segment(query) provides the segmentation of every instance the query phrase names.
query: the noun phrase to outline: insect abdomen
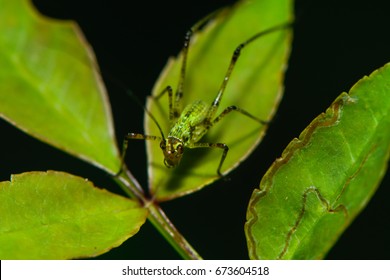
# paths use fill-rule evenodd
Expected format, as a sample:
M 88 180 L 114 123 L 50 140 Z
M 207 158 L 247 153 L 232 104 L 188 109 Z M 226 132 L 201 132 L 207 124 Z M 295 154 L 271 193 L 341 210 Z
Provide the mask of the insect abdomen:
M 196 143 L 207 131 L 204 125 L 204 120 L 207 114 L 208 108 L 209 107 L 204 101 L 198 100 L 191 104 L 187 105 L 180 116 L 177 121 L 173 126 L 170 131 L 169 136 L 175 137 L 181 139 L 185 145 L 192 143 Z

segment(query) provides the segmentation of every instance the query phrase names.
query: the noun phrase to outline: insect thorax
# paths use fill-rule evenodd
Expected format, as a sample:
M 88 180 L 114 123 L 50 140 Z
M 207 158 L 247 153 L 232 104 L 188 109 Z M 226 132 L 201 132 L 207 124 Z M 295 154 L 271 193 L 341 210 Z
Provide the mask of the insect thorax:
M 177 120 L 173 125 L 169 133 L 168 137 L 174 137 L 182 140 L 185 146 L 189 146 L 193 143 L 197 143 L 208 130 L 205 120 L 207 116 L 209 105 L 204 102 L 205 101 L 198 100 L 186 106 L 180 116 Z

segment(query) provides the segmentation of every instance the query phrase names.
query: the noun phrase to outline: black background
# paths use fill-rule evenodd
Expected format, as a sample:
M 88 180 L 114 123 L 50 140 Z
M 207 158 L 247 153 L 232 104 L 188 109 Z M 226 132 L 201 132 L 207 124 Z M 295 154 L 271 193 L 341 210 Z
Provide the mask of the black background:
M 231 182 L 218 182 L 195 194 L 162 204 L 163 208 L 176 226 L 205 259 L 247 259 L 247 250 L 243 229 L 247 203 L 253 189 L 269 166 L 281 153 L 285 146 L 305 128 L 313 118 L 326 109 L 342 91 L 348 91 L 357 80 L 390 61 L 389 16 L 390 6 L 387 0 L 356 1 L 350 0 L 329 0 L 325 1 L 297 1 L 296 8 L 299 19 L 294 30 L 293 48 L 286 77 L 285 94 L 277 114 L 263 142 L 251 157 L 230 174 Z M 180 51 L 185 31 L 195 22 L 210 12 L 235 1 L 182 1 L 178 4 L 172 1 L 68 1 L 34 0 L 36 5 L 42 13 L 55 18 L 76 20 L 93 48 L 102 71 L 122 81 L 142 99 L 150 93 L 152 86 L 169 56 L 175 55 Z M 88 178 L 97 185 L 121 193 L 109 177 L 96 168 L 36 140 L 28 136 L 1 120 L 2 162 L 8 163 L 1 167 L 0 180 L 9 180 L 9 175 L 34 170 L 61 170 Z M 328 259 L 390 259 L 389 225 L 390 203 L 390 179 L 388 173 L 377 192 L 367 207 L 345 232 L 327 256 Z M 136 235 L 121 246 L 99 257 L 103 259 L 175 259 L 180 257 L 147 221 Z M 112 105 L 117 137 L 120 141 L 127 132 L 142 132 L 143 113 L 123 91 L 105 79 Z M 142 184 L 146 185 L 146 157 L 143 143 L 135 143 L 131 148 L 136 156 L 129 160 L 131 169 Z

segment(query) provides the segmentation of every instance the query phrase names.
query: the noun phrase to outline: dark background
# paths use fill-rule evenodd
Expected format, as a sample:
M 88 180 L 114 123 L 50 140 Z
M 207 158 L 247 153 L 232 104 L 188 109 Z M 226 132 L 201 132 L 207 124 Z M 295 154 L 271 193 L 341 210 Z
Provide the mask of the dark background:
M 355 1 L 351 0 L 329 0 L 325 1 L 298 1 L 295 8 L 300 17 L 295 28 L 293 47 L 286 78 L 285 95 L 277 114 L 263 142 L 251 157 L 230 174 L 231 182 L 219 182 L 192 195 L 162 204 L 163 208 L 176 226 L 205 259 L 247 259 L 246 243 L 243 229 L 247 203 L 253 189 L 272 162 L 280 155 L 286 145 L 304 129 L 312 119 L 327 108 L 342 91 L 348 91 L 357 80 L 383 65 L 390 60 L 389 18 L 390 5 L 388 0 Z M 210 12 L 235 1 L 182 1 L 180 5 L 169 1 L 67 1 L 35 0 L 34 2 L 41 12 L 51 17 L 76 20 L 93 48 L 102 71 L 122 81 L 143 100 L 149 93 L 168 57 L 177 54 L 181 48 L 185 31 L 195 22 Z M 0 129 L 2 137 L 2 161 L 8 164 L 1 168 L 0 180 L 8 180 L 11 173 L 19 173 L 34 170 L 62 170 L 88 178 L 97 185 L 121 193 L 111 179 L 100 170 L 32 138 L 0 119 Z M 389 225 L 390 203 L 390 178 L 388 173 L 377 192 L 367 207 L 345 232 L 328 255 L 328 259 L 390 259 Z M 175 259 L 180 257 L 147 221 L 136 235 L 121 246 L 99 257 L 103 259 Z M 127 132 L 142 132 L 143 113 L 123 91 L 105 79 L 113 109 L 117 138 L 121 140 Z M 142 185 L 146 185 L 146 157 L 143 143 L 132 144 L 132 152 L 138 152 L 129 165 Z

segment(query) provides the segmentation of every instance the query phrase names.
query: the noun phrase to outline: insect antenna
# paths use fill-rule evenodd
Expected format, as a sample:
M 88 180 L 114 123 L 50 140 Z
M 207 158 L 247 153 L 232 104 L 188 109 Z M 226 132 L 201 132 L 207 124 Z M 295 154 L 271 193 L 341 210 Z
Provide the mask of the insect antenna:
M 161 135 L 162 139 L 165 139 L 165 137 L 162 129 L 156 118 L 154 116 L 143 104 L 139 98 L 127 87 L 126 87 L 124 83 L 119 80 L 115 78 L 111 75 L 107 75 L 107 76 L 113 83 L 124 91 L 128 96 L 132 98 L 139 107 L 144 110 L 147 114 L 153 121 L 156 125 Z
M 131 90 L 127 89 L 124 91 L 135 101 L 137 105 L 143 109 L 153 121 L 156 125 L 159 130 L 159 131 L 161 135 L 162 139 L 165 139 L 165 137 L 162 129 L 156 118 L 154 116 L 142 103 L 140 100 Z

